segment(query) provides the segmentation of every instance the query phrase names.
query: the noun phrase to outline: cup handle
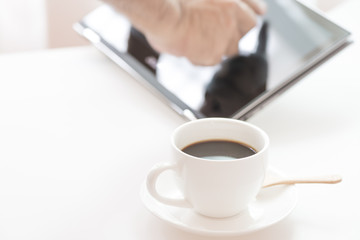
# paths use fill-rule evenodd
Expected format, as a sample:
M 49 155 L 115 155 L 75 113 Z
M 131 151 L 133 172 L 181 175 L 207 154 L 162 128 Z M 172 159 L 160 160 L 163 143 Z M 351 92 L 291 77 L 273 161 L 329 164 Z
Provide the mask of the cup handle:
M 177 166 L 176 164 L 166 163 L 159 163 L 154 166 L 150 171 L 147 176 L 146 183 L 147 189 L 151 196 L 153 197 L 160 202 L 164 204 L 178 207 L 187 208 L 192 208 L 192 205 L 184 198 L 174 199 L 166 197 L 163 196 L 159 194 L 156 188 L 156 184 L 157 180 L 161 173 L 168 170 L 175 171 L 176 171 Z

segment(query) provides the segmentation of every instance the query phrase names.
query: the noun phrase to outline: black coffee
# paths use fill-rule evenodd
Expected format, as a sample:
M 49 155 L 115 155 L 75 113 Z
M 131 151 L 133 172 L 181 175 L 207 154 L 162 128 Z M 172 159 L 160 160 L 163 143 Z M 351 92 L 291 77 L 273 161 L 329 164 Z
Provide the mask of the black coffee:
M 182 151 L 188 154 L 196 157 L 209 159 L 216 160 L 228 160 L 247 157 L 252 155 L 256 153 L 255 149 L 249 146 L 242 143 L 233 141 L 225 140 L 206 140 L 208 141 L 203 141 L 195 143 L 185 147 Z

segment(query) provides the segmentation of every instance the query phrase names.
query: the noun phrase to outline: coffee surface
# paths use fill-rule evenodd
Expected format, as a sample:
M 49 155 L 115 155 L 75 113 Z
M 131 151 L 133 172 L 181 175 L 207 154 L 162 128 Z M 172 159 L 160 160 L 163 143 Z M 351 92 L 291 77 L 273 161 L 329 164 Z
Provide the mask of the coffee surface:
M 249 146 L 242 143 L 233 141 L 225 140 L 209 140 L 207 141 L 203 141 L 194 143 L 185 147 L 182 151 L 188 154 L 196 157 L 214 160 L 228 160 L 242 158 L 250 156 L 256 153 L 256 150 Z

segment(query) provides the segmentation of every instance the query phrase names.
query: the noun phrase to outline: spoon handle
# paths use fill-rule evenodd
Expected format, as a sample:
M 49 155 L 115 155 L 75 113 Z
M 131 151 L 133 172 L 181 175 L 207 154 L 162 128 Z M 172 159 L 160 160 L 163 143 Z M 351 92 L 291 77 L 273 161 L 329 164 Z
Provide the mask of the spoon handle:
M 314 183 L 333 184 L 338 183 L 342 181 L 342 177 L 338 175 L 328 175 L 324 176 L 306 177 L 282 179 L 272 181 L 264 183 L 263 188 L 264 188 L 277 185 L 285 184 L 289 184 L 308 183 Z

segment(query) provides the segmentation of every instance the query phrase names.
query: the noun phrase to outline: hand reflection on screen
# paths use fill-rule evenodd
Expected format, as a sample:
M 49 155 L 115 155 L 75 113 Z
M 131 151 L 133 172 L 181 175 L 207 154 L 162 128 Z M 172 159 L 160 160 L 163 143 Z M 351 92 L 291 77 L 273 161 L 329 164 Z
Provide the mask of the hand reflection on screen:
M 265 21 L 260 30 L 258 37 L 258 43 L 256 51 L 249 55 L 239 55 L 229 58 L 221 63 L 220 69 L 213 74 L 211 79 L 209 79 L 206 88 L 203 104 L 201 104 L 200 112 L 207 117 L 228 117 L 234 114 L 239 109 L 243 107 L 266 90 L 266 83 L 268 75 L 268 65 L 266 57 L 267 33 L 268 25 Z M 154 50 L 149 44 L 143 34 L 132 26 L 129 34 L 127 51 L 148 69 L 157 75 L 157 62 L 159 59 L 159 53 Z
M 248 55 L 239 55 L 229 58 L 223 62 L 220 69 L 215 74 L 206 88 L 205 99 L 200 111 L 206 116 L 211 117 L 228 117 L 235 113 L 239 108 L 244 106 L 266 90 L 266 83 L 268 75 L 268 65 L 266 57 L 267 33 L 268 25 L 265 21 L 260 30 L 258 38 L 258 45 L 255 53 Z

